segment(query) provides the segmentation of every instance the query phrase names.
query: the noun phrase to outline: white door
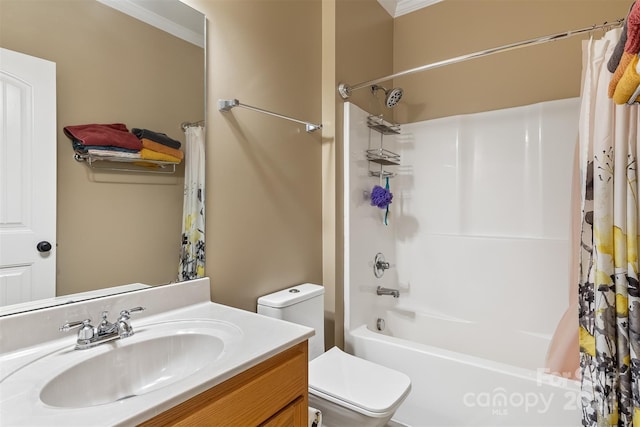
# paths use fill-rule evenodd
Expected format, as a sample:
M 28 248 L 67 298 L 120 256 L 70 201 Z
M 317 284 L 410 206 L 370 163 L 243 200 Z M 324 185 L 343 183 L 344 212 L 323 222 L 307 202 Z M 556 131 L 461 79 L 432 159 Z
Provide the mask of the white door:
M 0 48 L 0 306 L 55 296 L 56 259 L 55 255 L 56 233 L 56 80 L 55 63 L 8 50 Z

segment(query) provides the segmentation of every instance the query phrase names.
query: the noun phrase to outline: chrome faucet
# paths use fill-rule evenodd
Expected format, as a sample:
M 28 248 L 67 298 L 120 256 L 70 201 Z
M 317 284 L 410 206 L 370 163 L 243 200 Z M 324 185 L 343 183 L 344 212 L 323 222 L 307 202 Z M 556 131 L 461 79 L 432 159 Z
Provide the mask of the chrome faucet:
M 380 296 L 383 295 L 387 295 L 392 296 L 395 298 L 399 298 L 400 293 L 399 290 L 395 289 L 386 288 L 381 286 L 377 286 L 376 294 Z
M 115 323 L 109 322 L 107 318 L 109 312 L 103 311 L 101 315 L 102 319 L 101 323 L 96 327 L 91 326 L 91 319 L 86 319 L 82 321 L 68 322 L 59 328 L 59 330 L 65 332 L 79 327 L 75 349 L 80 350 L 91 348 L 103 343 L 109 342 L 114 340 L 131 336 L 134 332 L 130 323 L 130 317 L 131 313 L 141 311 L 145 309 L 144 307 L 136 307 L 131 309 L 121 311 L 119 317 Z
M 102 320 L 100 324 L 97 328 L 97 332 L 98 336 L 109 334 L 116 332 L 116 325 L 108 321 L 107 317 L 108 315 L 108 311 L 104 311 L 101 313 L 102 319 Z

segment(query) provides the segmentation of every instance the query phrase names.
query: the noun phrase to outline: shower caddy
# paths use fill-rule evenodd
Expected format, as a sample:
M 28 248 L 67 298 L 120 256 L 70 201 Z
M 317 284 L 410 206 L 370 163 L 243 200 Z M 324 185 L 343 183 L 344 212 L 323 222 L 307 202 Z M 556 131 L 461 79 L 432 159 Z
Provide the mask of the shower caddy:
M 375 170 L 369 169 L 369 176 L 379 177 L 382 185 L 383 178 L 393 178 L 397 173 L 385 169 L 384 166 L 396 166 L 400 165 L 400 155 L 387 149 L 383 148 L 383 135 L 395 135 L 400 134 L 401 130 L 399 125 L 390 123 L 386 121 L 380 116 L 374 116 L 372 115 L 367 117 L 367 127 L 380 133 L 380 144 L 379 148 L 371 148 L 366 151 L 366 158 L 369 162 L 379 165 L 379 169 Z
M 369 148 L 366 152 L 366 158 L 369 162 L 369 166 L 368 175 L 379 178 L 379 185 L 374 186 L 373 191 L 364 195 L 371 199 L 371 204 L 385 210 L 383 225 L 388 225 L 389 208 L 393 195 L 389 190 L 389 179 L 397 174 L 385 169 L 385 166 L 398 166 L 400 163 L 400 155 L 384 148 L 383 143 L 384 135 L 399 134 L 400 130 L 399 125 L 395 125 L 385 121 L 382 116 L 368 116 L 367 121 L 368 128 L 380 133 L 380 143 L 379 148 Z M 371 163 L 379 165 L 378 169 L 371 169 Z M 371 147 L 371 130 L 370 132 L 369 147 Z

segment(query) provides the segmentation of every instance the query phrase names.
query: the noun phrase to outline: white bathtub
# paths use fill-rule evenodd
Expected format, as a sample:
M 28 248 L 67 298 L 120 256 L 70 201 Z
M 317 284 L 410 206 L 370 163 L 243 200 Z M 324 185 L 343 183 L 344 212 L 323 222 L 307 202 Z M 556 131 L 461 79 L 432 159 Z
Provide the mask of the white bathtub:
M 501 426 L 516 427 L 575 427 L 580 426 L 579 384 L 575 381 L 548 374 L 541 368 L 548 343 L 548 337 L 521 331 L 499 332 L 504 337 L 493 342 L 488 337 L 495 335 L 497 324 L 493 326 L 493 334 L 487 334 L 486 330 L 490 326 L 480 326 L 473 322 L 409 310 L 392 310 L 380 316 L 386 323 L 385 332 L 377 332 L 365 324 L 352 330 L 346 336 L 347 349 L 357 356 L 406 373 L 412 379 L 412 391 L 395 415 L 394 420 L 412 427 L 453 427 L 472 426 L 495 427 Z

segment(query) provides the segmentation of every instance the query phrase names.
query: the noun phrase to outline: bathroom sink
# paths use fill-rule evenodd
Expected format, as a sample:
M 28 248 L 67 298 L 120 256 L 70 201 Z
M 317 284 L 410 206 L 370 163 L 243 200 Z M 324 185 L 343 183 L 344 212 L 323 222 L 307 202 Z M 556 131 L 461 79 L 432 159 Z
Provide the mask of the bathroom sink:
M 226 322 L 204 321 L 172 321 L 137 327 L 133 336 L 102 344 L 86 350 L 75 350 L 68 346 L 42 358 L 12 375 L 7 381 L 23 381 L 23 376 L 31 376 L 37 373 L 44 376 L 44 382 L 39 388 L 39 400 L 47 406 L 62 408 L 83 408 L 114 403 L 150 393 L 177 383 L 195 375 L 200 371 L 228 358 L 243 333 L 239 328 Z
M 48 405 L 58 407 L 82 407 L 99 405 L 113 402 L 144 394 L 171 384 L 195 373 L 207 365 L 216 361 L 224 351 L 224 341 L 218 337 L 199 333 L 185 333 L 179 335 L 160 337 L 128 345 L 122 340 L 122 346 L 87 359 L 62 372 L 45 385 L 40 394 L 41 401 Z
M 38 310 L 0 317 L 0 425 L 19 427 L 84 427 L 88 425 L 104 427 L 139 425 L 222 384 L 309 338 L 313 333 L 312 329 L 216 303 L 211 301 L 211 285 L 208 278 L 202 278 Z M 118 314 L 123 308 L 145 306 L 147 310 L 132 317 L 133 335 L 76 351 L 77 331 L 59 332 L 59 325 L 98 315 L 104 311 Z

